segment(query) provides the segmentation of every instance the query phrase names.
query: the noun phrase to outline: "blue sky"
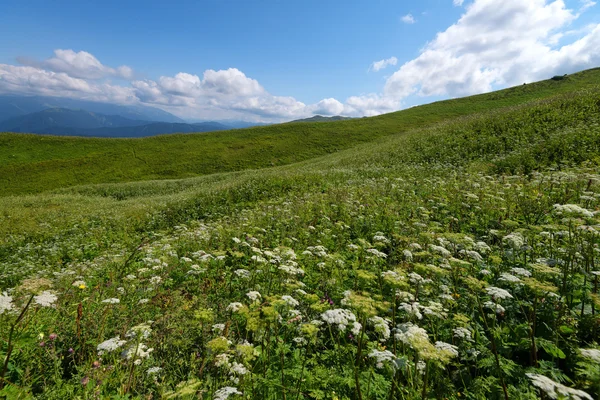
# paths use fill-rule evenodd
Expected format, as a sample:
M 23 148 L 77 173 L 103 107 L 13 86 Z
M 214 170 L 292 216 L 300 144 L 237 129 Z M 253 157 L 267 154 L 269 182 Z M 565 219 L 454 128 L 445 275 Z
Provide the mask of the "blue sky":
M 0 93 L 64 96 L 128 104 L 139 103 L 156 106 L 190 119 L 241 119 L 257 121 L 282 121 L 315 114 L 374 115 L 436 100 L 478 93 L 600 65 L 600 12 L 592 0 L 528 0 L 312 1 L 271 0 L 143 1 L 37 1 L 3 0 L 0 16 L 0 37 L 11 39 L 0 41 Z

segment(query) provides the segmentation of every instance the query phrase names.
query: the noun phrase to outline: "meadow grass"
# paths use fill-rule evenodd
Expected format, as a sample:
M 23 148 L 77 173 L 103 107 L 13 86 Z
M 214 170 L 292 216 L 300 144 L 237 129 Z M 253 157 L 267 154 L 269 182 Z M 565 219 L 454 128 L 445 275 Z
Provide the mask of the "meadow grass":
M 600 225 L 600 93 L 597 87 L 478 113 L 375 138 L 350 148 L 293 164 L 180 179 L 63 187 L 35 195 L 13 194 L 0 199 L 0 356 L 1 397 L 18 398 L 390 399 L 459 398 L 479 399 L 596 398 L 600 392 L 598 292 Z

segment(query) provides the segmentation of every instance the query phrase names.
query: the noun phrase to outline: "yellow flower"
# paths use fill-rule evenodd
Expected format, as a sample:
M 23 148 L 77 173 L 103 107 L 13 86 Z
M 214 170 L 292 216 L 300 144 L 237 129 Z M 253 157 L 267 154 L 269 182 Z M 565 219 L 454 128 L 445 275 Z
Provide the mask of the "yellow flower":
M 82 290 L 86 288 L 86 285 L 85 284 L 81 284 L 78 286 L 80 290 L 81 288 Z

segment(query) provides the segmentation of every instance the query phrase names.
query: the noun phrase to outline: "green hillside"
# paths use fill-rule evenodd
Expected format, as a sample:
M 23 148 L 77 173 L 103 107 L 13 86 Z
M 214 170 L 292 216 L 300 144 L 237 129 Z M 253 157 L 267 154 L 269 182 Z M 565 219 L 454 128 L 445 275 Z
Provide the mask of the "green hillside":
M 526 399 L 553 398 L 595 399 L 600 391 L 600 252 L 600 70 L 589 70 L 556 82 L 551 80 L 494 93 L 432 104 L 378 117 L 337 122 L 291 124 L 207 134 L 130 140 L 103 140 L 4 135 L 0 149 L 4 197 L 0 198 L 0 361 L 0 397 L 52 399 L 73 398 L 168 399 L 371 399 Z
M 13 134 L 0 134 L 0 193 L 4 195 L 39 192 L 57 188 L 84 184 L 179 178 L 288 164 L 328 154 L 389 135 L 403 133 L 416 128 L 421 128 L 454 118 L 516 105 L 595 85 L 600 81 L 600 69 L 594 69 L 571 75 L 560 81 L 549 80 L 476 96 L 434 103 L 376 117 L 324 123 L 285 124 L 203 134 L 172 135 L 140 139 L 94 139 Z

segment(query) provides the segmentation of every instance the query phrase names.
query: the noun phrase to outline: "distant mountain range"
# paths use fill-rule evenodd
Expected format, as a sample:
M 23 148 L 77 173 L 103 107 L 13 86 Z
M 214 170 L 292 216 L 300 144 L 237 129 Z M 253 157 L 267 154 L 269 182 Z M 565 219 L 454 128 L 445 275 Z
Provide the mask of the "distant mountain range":
M 81 100 L 54 97 L 32 96 L 18 96 L 2 95 L 0 98 L 0 121 L 41 111 L 52 108 L 60 108 L 76 110 L 82 110 L 107 115 L 116 115 L 133 120 L 157 122 L 165 122 L 186 123 L 181 118 L 160 109 L 146 106 L 136 105 L 127 106 Z
M 0 132 L 30 133 L 69 136 L 106 137 L 142 137 L 174 133 L 206 132 L 269 125 L 265 123 L 255 123 L 237 120 L 188 122 L 172 114 L 157 108 L 139 105 L 123 105 L 55 97 L 0 95 Z M 344 120 L 351 118 L 339 116 L 327 117 L 317 115 L 310 118 L 296 120 L 290 122 L 319 122 Z
M 44 110 L 0 121 L 0 131 L 60 135 L 71 136 L 110 137 L 141 137 L 172 133 L 204 132 L 231 129 L 231 127 L 215 122 L 207 122 L 191 124 L 176 122 L 158 122 L 129 119 L 119 115 L 108 115 L 82 110 L 77 110 L 62 108 L 50 108 Z

